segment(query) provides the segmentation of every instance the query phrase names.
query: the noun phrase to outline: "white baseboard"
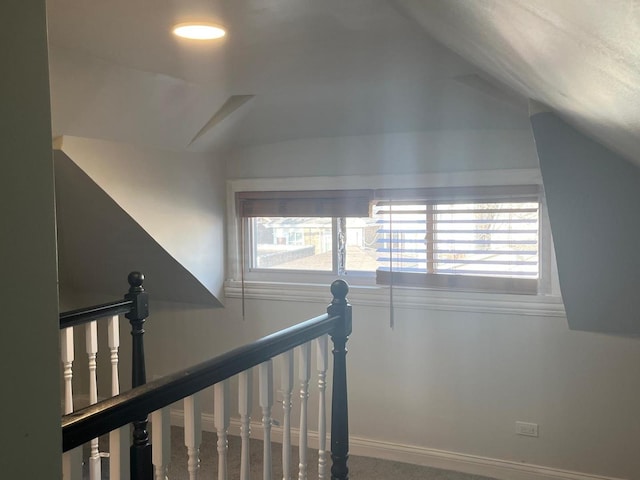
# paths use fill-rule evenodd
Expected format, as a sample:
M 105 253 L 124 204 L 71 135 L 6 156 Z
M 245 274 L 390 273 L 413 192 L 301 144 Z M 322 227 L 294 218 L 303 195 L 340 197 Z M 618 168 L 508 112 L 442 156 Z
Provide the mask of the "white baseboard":
M 378 458 L 406 463 L 491 477 L 501 480 L 625 480 L 617 478 L 596 475 L 516 462 L 464 454 L 370 439 L 351 435 L 349 446 L 350 454 L 360 456 Z M 202 413 L 202 427 L 204 431 L 215 432 L 213 414 Z M 183 410 L 171 409 L 171 425 L 182 426 L 184 421 Z M 262 423 L 258 422 L 251 422 L 251 438 L 263 439 Z M 282 443 L 283 428 L 275 424 L 272 428 L 272 441 Z M 233 417 L 229 431 L 231 435 L 240 435 L 240 420 Z M 318 433 L 310 430 L 308 441 L 310 448 L 318 448 Z M 292 429 L 292 441 L 296 446 L 299 429 Z

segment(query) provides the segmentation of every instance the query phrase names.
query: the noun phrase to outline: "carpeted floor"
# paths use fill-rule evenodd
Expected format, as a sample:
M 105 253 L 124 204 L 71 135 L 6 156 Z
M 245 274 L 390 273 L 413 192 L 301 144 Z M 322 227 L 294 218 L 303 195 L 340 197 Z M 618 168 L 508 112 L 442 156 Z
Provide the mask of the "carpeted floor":
M 356 456 L 350 456 L 349 460 L 350 480 L 393 480 L 399 478 L 406 480 L 493 480 L 491 478 L 390 461 L 380 459 Z M 172 455 L 169 473 L 169 480 L 188 480 L 186 447 L 184 447 L 183 428 L 172 427 Z M 204 431 L 200 452 L 201 464 L 198 478 L 217 478 L 217 463 L 216 434 Z M 239 437 L 229 436 L 228 479 L 237 480 L 240 476 L 240 441 Z M 262 442 L 258 440 L 251 440 L 250 448 L 251 462 L 251 480 L 262 480 Z M 281 444 L 272 443 L 272 479 L 282 479 L 282 453 Z M 317 479 L 317 452 L 310 449 L 308 455 L 308 479 Z M 297 478 L 298 450 L 294 447 L 291 454 L 292 462 L 291 470 L 293 478 Z M 107 462 L 103 462 L 102 476 L 104 480 L 108 480 L 108 469 Z M 87 471 L 84 478 L 88 478 Z

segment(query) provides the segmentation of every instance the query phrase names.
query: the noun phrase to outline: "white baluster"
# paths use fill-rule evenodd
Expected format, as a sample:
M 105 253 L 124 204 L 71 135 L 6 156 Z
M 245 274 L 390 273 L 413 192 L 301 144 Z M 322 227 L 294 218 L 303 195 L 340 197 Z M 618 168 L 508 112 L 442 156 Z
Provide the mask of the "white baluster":
M 130 463 L 129 459 L 130 455 L 129 443 L 130 439 L 130 426 L 126 425 L 110 432 L 109 435 L 109 480 L 129 480 L 130 476 Z
M 281 387 L 281 391 L 283 399 L 283 431 L 282 456 L 283 480 L 290 480 L 291 476 L 290 470 L 291 458 L 291 421 L 292 395 L 294 383 L 293 382 L 293 349 L 282 354 Z
M 227 480 L 227 460 L 228 442 L 227 437 L 230 420 L 229 401 L 229 386 L 228 379 L 214 385 L 214 423 L 217 435 L 218 469 L 218 480 Z
M 262 409 L 262 423 L 264 432 L 263 453 L 263 480 L 272 480 L 272 474 L 271 437 L 271 429 L 272 423 L 271 412 L 273 404 L 273 363 L 271 359 L 259 365 L 259 388 L 260 405 Z
M 328 367 L 328 335 L 324 335 L 316 339 L 317 345 L 317 365 L 318 377 L 319 399 L 318 432 L 319 437 L 318 454 L 318 476 L 319 480 L 324 480 L 327 476 L 327 462 L 326 439 L 326 374 Z
M 89 390 L 90 404 L 94 404 L 98 402 L 97 382 L 96 359 L 98 348 L 97 321 L 93 321 L 86 324 L 85 328 L 86 344 L 86 349 L 88 357 L 89 369 L 89 382 L 90 380 Z M 91 441 L 89 464 L 90 476 L 90 480 L 101 480 L 101 462 L 98 443 L 98 439 L 96 438 Z
M 252 369 L 239 373 L 239 412 L 240 416 L 241 456 L 240 480 L 250 480 L 250 417 L 252 405 L 252 376 Z
M 68 414 L 73 412 L 73 394 L 72 383 L 73 371 L 72 366 L 74 359 L 74 348 L 73 327 L 69 327 L 61 331 L 61 357 L 63 365 L 64 385 L 64 414 Z
M 184 422 L 185 444 L 187 448 L 189 480 L 197 480 L 200 463 L 199 454 L 199 449 L 201 442 L 202 435 L 201 420 L 201 408 L 199 394 L 195 394 L 184 399 Z
M 128 480 L 130 475 L 129 456 L 129 426 L 126 425 L 109 433 L 109 476 L 110 480 Z M 118 352 L 120 343 L 119 330 L 119 316 L 114 316 L 108 319 L 108 345 L 110 350 L 111 368 L 111 395 L 115 396 L 120 394 L 118 363 L 119 365 Z
M 300 365 L 299 369 L 300 391 L 301 406 L 300 415 L 299 461 L 299 469 L 298 480 L 307 480 L 307 457 L 308 433 L 307 418 L 308 408 L 309 386 L 311 365 L 310 358 L 310 342 L 300 346 Z
M 119 361 L 118 356 L 118 351 L 120 343 L 119 328 L 119 316 L 114 316 L 108 319 L 108 344 L 110 351 L 110 357 L 112 370 L 111 371 L 111 391 L 113 397 L 120 394 L 118 365 Z
M 156 411 L 151 414 L 152 430 L 152 462 L 154 466 L 155 476 L 156 480 L 168 480 L 168 466 L 171 456 L 170 417 L 170 411 L 168 407 Z
M 61 331 L 61 359 L 63 364 L 64 384 L 64 414 L 72 413 L 74 408 L 73 403 L 73 392 L 72 383 L 73 371 L 72 366 L 74 359 L 74 348 L 73 327 L 69 327 Z M 82 447 L 78 447 L 63 454 L 63 480 L 82 480 Z

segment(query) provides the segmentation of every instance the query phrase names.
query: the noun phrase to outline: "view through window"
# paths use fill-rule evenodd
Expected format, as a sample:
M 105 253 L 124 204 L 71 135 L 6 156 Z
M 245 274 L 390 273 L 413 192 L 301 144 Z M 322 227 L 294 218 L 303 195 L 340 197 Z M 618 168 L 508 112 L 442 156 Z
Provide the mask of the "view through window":
M 385 271 L 537 279 L 539 272 L 539 202 L 445 203 L 438 204 L 419 202 L 381 202 L 373 207 L 371 217 L 332 218 L 328 217 L 259 217 L 250 219 L 252 259 L 251 268 L 257 270 L 287 270 L 344 273 Z

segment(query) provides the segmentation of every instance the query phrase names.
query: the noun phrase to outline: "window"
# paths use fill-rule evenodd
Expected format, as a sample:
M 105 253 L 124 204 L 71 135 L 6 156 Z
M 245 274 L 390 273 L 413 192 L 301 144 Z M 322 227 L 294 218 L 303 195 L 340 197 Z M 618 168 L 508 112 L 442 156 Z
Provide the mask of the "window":
M 329 217 L 258 217 L 252 219 L 250 224 L 251 240 L 251 269 L 275 269 L 313 271 L 333 271 L 333 219 Z
M 327 272 L 340 275 L 359 272 L 368 272 L 372 278 L 378 266 L 378 243 L 380 226 L 373 217 L 255 217 L 248 220 L 247 225 L 249 234 L 245 251 L 252 252 L 247 257 L 249 270 L 254 271 L 266 270 L 277 271 Z
M 363 284 L 368 278 L 378 284 L 444 289 L 536 294 L 540 275 L 540 249 L 539 186 L 525 186 L 315 191 L 307 192 L 239 192 L 236 198 L 238 211 L 243 219 L 243 262 L 248 273 L 269 273 L 269 277 L 289 272 L 309 272 L 358 276 Z
M 403 285 L 528 293 L 536 293 L 539 273 L 539 230 L 538 203 L 530 201 L 520 202 L 471 202 L 465 203 L 421 203 L 411 202 L 389 203 L 379 208 L 376 214 L 381 227 L 378 231 L 378 253 L 377 283 L 382 284 L 394 283 Z

